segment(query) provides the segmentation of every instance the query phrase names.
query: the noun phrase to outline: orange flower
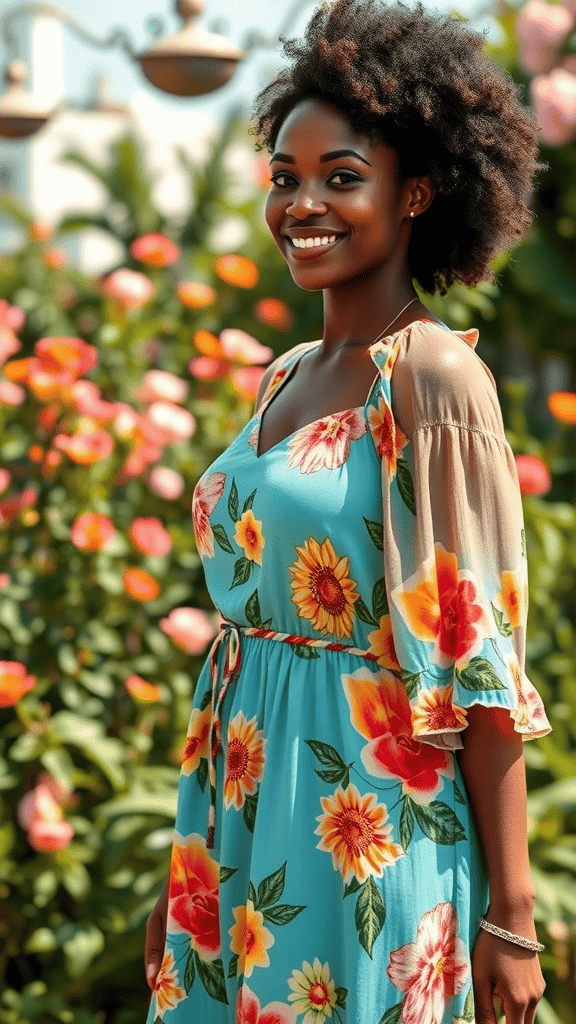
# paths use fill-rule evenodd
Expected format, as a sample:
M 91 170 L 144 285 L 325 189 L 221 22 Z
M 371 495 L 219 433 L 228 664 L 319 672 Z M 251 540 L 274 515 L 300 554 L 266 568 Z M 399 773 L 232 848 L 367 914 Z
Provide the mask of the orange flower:
M 226 378 L 230 371 L 230 363 L 226 360 L 216 359 L 206 356 L 199 356 L 190 360 L 188 364 L 188 369 L 191 375 L 200 380 L 221 380 Z
M 228 930 L 231 937 L 230 947 L 232 952 L 238 955 L 237 974 L 243 974 L 247 978 L 252 975 L 254 967 L 268 967 L 270 963 L 269 957 L 266 950 L 274 944 L 275 940 L 272 934 L 263 924 L 264 917 L 260 911 L 255 911 L 253 902 L 248 900 L 246 904 L 237 907 L 232 910 L 236 923 Z
M 193 709 L 189 725 L 188 732 L 183 754 L 181 771 L 184 775 L 189 776 L 198 769 L 201 758 L 207 758 L 209 750 L 209 736 L 211 721 L 211 708 L 209 704 L 202 712 L 197 708 Z
M 511 570 L 503 570 L 500 575 L 501 581 L 501 591 L 497 596 L 496 601 L 504 611 L 513 630 L 526 622 L 529 597 L 527 574 L 521 568 L 515 571 Z
M 0 707 L 7 707 L 12 706 L 18 702 L 21 698 L 35 686 L 36 681 L 36 677 L 27 675 L 25 666 L 19 662 L 7 661 L 0 661 Z
M 114 441 L 106 431 L 99 429 L 92 431 L 80 432 L 72 436 L 61 434 L 56 435 L 52 440 L 55 447 L 65 452 L 71 460 L 81 465 L 88 465 L 101 461 L 109 456 L 114 447 Z
M 221 949 L 219 926 L 219 864 L 210 855 L 206 849 L 205 839 L 197 833 L 184 837 L 175 832 L 172 850 L 170 875 L 167 931 L 187 934 L 190 938 L 190 944 L 203 960 L 212 961 L 218 957 Z
M 266 371 L 264 367 L 252 366 L 234 369 L 231 371 L 230 378 L 233 389 L 243 398 L 248 401 L 253 401 L 257 396 L 261 381 Z
M 387 806 L 378 804 L 376 794 L 370 793 L 361 796 L 356 786 L 350 784 L 344 791 L 340 785 L 332 796 L 319 798 L 325 813 L 317 817 L 319 825 L 314 832 L 322 837 L 316 848 L 332 854 L 334 870 L 341 870 L 345 884 L 355 876 L 361 884 L 370 876 L 382 877 L 384 866 L 393 864 L 406 855 L 402 847 L 389 839 L 393 826 L 385 823 L 388 817 Z
M 204 307 L 214 303 L 217 297 L 216 291 L 208 285 L 201 282 L 188 281 L 186 282 L 180 282 L 177 287 L 177 294 L 182 304 L 189 308 L 196 309 Z
M 289 308 L 282 300 L 275 298 L 262 298 L 256 305 L 254 309 L 254 314 L 259 321 L 282 331 L 286 331 L 291 329 L 294 323 L 294 317 L 292 312 Z
M 224 359 L 224 353 L 219 339 L 211 333 L 205 330 L 195 330 L 193 341 L 196 347 L 204 356 L 218 360 Z
M 537 456 L 526 453 L 515 456 L 519 485 L 522 496 L 529 494 L 541 495 L 550 491 L 552 484 L 551 474 L 545 462 Z
M 28 448 L 27 455 L 30 461 L 38 463 L 42 461 L 44 456 L 44 451 L 40 445 L 34 444 Z
M 434 553 L 420 565 L 415 573 L 396 587 L 391 596 L 393 601 L 402 614 L 410 631 L 417 639 L 434 643 L 432 655 L 435 663 L 443 668 L 465 668 L 471 659 L 482 650 L 484 638 L 493 636 L 495 632 L 494 619 L 483 598 L 478 580 L 471 570 L 459 570 L 456 554 L 446 551 L 441 542 L 436 541 Z
M 63 336 L 65 337 L 44 337 L 36 342 L 34 351 L 41 363 L 41 368 L 47 373 L 51 374 L 64 375 L 67 381 L 73 382 L 97 364 L 98 354 L 96 348 L 79 338 Z
M 548 395 L 547 401 L 549 409 L 553 416 L 560 422 L 571 425 L 576 424 L 576 393 L 572 392 L 555 392 Z
M 254 262 L 247 258 L 236 254 L 230 254 L 221 256 L 216 260 L 214 269 L 218 276 L 223 280 L 237 287 L 246 288 L 251 288 L 255 286 L 259 279 L 259 272 Z
M 309 537 L 303 548 L 295 547 L 299 556 L 288 569 L 292 575 L 291 586 L 293 593 L 291 599 L 297 606 L 299 615 L 309 620 L 315 629 L 326 634 L 334 634 L 340 639 L 351 636 L 354 617 L 353 605 L 360 595 L 355 591 L 356 583 L 348 577 L 349 558 L 345 556 L 338 558 L 327 536 L 321 546 L 314 537 Z
M 76 519 L 71 529 L 70 538 L 75 546 L 83 550 L 100 550 L 116 535 L 114 525 L 108 517 L 97 513 L 85 513 Z
M 149 233 L 138 238 L 131 244 L 130 251 L 133 258 L 148 265 L 159 267 L 169 266 L 177 261 L 180 256 L 180 247 L 161 233 Z
M 46 267 L 53 270 L 63 268 L 67 263 L 67 256 L 63 249 L 57 247 L 53 247 L 46 250 L 43 254 L 42 259 Z
M 443 687 L 434 685 L 429 688 L 420 688 L 418 695 L 418 699 L 412 706 L 412 728 L 414 737 L 422 736 L 426 738 L 435 739 L 451 748 L 455 746 L 453 734 L 461 731 L 467 727 L 467 710 L 453 703 L 453 685 Z M 447 734 L 444 741 L 443 734 Z
M 161 696 L 158 686 L 147 682 L 137 675 L 132 675 L 126 678 L 125 683 L 126 688 L 136 700 L 146 703 L 159 701 Z
M 256 729 L 257 721 L 256 717 L 247 721 L 241 711 L 229 722 L 226 761 L 226 776 L 224 784 L 224 805 L 228 808 L 232 805 L 238 810 L 243 806 L 246 793 L 254 794 L 263 776 L 265 760 L 264 748 L 266 743 L 261 730 Z
M 166 555 L 172 548 L 172 540 L 171 536 L 157 517 L 146 517 L 134 519 L 131 524 L 129 530 L 130 539 L 139 550 L 145 554 L 160 557 Z
M 52 236 L 52 227 L 46 223 L 36 221 L 29 225 L 28 230 L 28 235 L 31 240 L 39 242 L 45 242 Z
M 248 509 L 242 514 L 241 519 L 237 521 L 234 539 L 239 546 L 244 550 L 246 557 L 262 565 L 262 553 L 265 542 L 262 532 L 262 522 L 255 519 L 252 509 Z
M 379 457 L 384 461 L 389 479 L 393 479 L 396 474 L 397 460 L 403 449 L 410 442 L 394 419 L 392 411 L 386 400 L 379 397 L 377 410 L 372 406 L 368 406 L 368 417 L 370 429 Z
M 369 651 L 377 655 L 379 665 L 392 670 L 398 671 L 400 667 L 395 650 L 393 634 L 391 622 L 391 616 L 388 614 L 380 617 L 380 624 L 378 628 L 368 634 L 368 640 L 370 644 Z
M 145 601 L 154 600 L 160 594 L 160 587 L 156 580 L 148 573 L 144 570 L 136 568 L 129 569 L 124 573 L 123 580 L 125 591 L 136 600 Z
M 154 996 L 156 1000 L 156 1010 L 155 1017 L 162 1016 L 165 1010 L 172 1010 L 181 1001 L 186 998 L 186 991 L 177 984 L 178 974 L 172 951 L 166 951 L 154 985 Z

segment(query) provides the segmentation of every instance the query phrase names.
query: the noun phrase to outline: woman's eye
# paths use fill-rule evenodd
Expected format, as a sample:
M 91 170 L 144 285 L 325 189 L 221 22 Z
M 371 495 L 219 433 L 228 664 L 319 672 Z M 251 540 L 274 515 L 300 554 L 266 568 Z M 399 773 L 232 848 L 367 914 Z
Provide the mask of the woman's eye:
M 337 172 L 328 180 L 333 182 L 335 178 L 348 179 L 342 183 L 344 184 L 350 182 L 359 180 L 357 176 L 347 172 Z M 271 176 L 271 183 L 276 184 L 281 188 L 285 188 L 289 186 L 280 184 L 279 178 L 293 178 L 293 176 L 284 172 L 280 172 Z

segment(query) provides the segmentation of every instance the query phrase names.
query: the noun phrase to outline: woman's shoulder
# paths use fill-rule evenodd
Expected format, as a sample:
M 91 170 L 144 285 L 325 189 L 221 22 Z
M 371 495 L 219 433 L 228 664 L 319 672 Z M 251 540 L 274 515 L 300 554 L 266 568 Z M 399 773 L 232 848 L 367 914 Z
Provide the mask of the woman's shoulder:
M 276 372 L 284 368 L 288 368 L 296 356 L 317 345 L 319 341 L 311 341 L 297 344 L 275 358 L 266 369 L 261 381 L 256 402 L 256 408 L 258 409 L 265 394 Z

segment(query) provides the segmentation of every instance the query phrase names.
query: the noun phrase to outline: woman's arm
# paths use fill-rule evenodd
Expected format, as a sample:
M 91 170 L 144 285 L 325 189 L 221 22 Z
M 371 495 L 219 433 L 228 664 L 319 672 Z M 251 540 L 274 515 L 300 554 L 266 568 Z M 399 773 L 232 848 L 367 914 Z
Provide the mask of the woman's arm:
M 468 727 L 461 734 L 465 748 L 456 751 L 475 815 L 480 840 L 486 856 L 490 886 L 490 905 L 486 917 L 488 921 L 528 938 L 537 939 L 533 917 L 535 890 L 530 871 L 527 832 L 527 795 L 522 735 L 514 730 L 514 723 L 507 709 L 474 705 L 467 709 Z

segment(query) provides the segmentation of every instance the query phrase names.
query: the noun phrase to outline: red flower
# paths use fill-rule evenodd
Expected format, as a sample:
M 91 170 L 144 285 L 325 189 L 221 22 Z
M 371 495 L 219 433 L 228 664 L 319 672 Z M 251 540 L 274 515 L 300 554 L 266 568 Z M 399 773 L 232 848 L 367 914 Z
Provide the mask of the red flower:
M 167 927 L 168 932 L 184 932 L 190 936 L 192 947 L 203 960 L 210 961 L 217 958 L 221 948 L 219 926 L 219 865 L 206 850 L 205 839 L 197 833 L 184 837 L 175 832 L 173 845 L 169 889 L 169 905 Z

